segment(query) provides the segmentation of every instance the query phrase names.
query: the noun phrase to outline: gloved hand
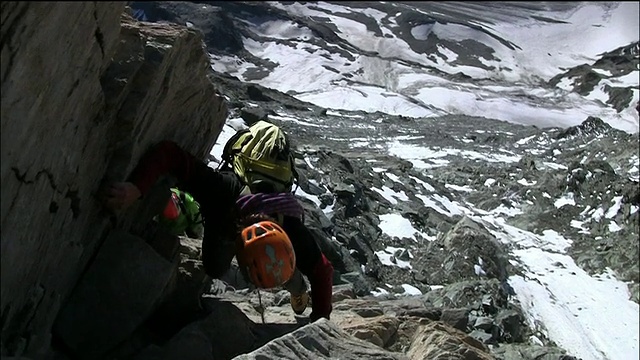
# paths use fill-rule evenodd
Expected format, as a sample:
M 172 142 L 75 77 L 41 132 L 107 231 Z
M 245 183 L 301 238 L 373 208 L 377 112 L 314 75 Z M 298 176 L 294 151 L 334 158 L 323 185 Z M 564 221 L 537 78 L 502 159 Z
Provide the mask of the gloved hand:
M 122 210 L 127 208 L 140 198 L 142 194 L 138 188 L 133 183 L 127 182 L 118 182 L 110 185 L 105 189 L 103 190 L 102 199 L 105 207 L 111 210 Z

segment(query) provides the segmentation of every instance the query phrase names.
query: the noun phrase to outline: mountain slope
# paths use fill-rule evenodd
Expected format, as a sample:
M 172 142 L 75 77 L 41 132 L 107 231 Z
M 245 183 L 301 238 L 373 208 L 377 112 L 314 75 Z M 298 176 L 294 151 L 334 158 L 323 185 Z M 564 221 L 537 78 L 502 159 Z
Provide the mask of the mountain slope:
M 378 111 L 412 117 L 429 117 L 447 114 L 481 116 L 516 123 L 548 127 L 577 125 L 589 116 L 599 117 L 616 128 L 631 132 L 638 132 L 638 118 L 634 108 L 640 97 L 638 90 L 638 4 L 628 2 L 612 3 L 560 2 L 539 4 L 524 2 L 493 4 L 466 2 L 441 3 L 331 2 L 304 3 L 272 2 L 200 2 L 196 4 L 167 2 L 160 5 L 133 3 L 154 20 L 163 19 L 186 23 L 211 33 L 211 16 L 202 22 L 199 13 L 220 14 L 232 28 L 226 27 L 224 35 L 208 41 L 215 70 L 233 75 L 244 81 L 256 83 L 291 94 L 320 106 L 350 110 Z M 611 63 L 611 53 L 617 53 L 614 67 Z
M 638 145 L 637 136 L 613 129 L 600 120 L 593 118 L 578 127 L 544 130 L 487 119 L 451 116 L 435 119 L 411 119 L 380 114 L 350 113 L 328 110 L 324 116 L 312 108 L 295 111 L 291 105 L 241 97 L 233 102 L 257 109 L 293 134 L 300 156 L 299 168 L 306 179 L 296 193 L 311 206 L 324 208 L 312 226 L 325 231 L 335 245 L 348 251 L 352 258 L 336 264 L 340 272 L 365 274 L 360 295 L 401 296 L 408 293 L 434 296 L 450 293 L 454 284 L 475 279 L 496 278 L 511 296 L 509 302 L 523 308 L 529 325 L 546 344 L 549 339 L 584 359 L 625 359 L 637 352 L 638 304 L 628 300 L 630 295 L 638 302 Z M 248 115 L 243 111 L 234 112 L 212 153 L 217 158 L 226 138 Z M 485 235 L 471 235 L 461 242 L 453 241 L 465 216 L 486 231 Z M 602 334 L 616 334 L 616 340 L 600 341 Z M 263 99 L 270 98 L 270 92 L 264 89 Z

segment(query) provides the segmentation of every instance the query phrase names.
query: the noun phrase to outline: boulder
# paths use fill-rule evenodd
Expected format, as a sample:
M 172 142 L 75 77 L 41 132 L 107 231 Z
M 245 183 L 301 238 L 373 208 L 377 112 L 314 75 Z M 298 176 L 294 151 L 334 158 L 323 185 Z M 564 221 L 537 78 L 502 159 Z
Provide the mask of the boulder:
M 296 324 L 278 324 L 274 323 L 260 324 L 251 320 L 237 307 L 231 302 L 220 299 L 209 299 L 208 312 L 207 316 L 186 326 L 162 346 L 151 345 L 136 356 L 134 360 L 209 359 L 229 359 L 241 354 L 249 352 L 270 341 L 298 327 Z
M 397 332 L 400 322 L 396 317 L 381 315 L 380 316 L 370 317 L 362 317 L 356 316 L 344 317 L 341 319 L 337 319 L 334 321 L 341 329 L 359 339 L 364 340 L 380 347 L 384 348 L 394 334 Z
M 148 245 L 145 240 L 116 229 L 108 237 L 97 256 L 59 314 L 55 324 L 55 332 L 79 359 L 95 359 L 102 358 L 104 354 L 131 335 L 137 327 L 141 325 L 157 306 L 162 293 L 175 271 L 175 265 L 163 258 Z
M 410 348 L 407 353 L 409 359 L 418 359 L 451 360 L 455 359 L 464 360 L 468 359 L 485 360 L 493 359 L 493 356 L 489 354 L 489 349 L 481 343 L 461 331 L 440 323 L 434 322 L 420 328 L 415 334 Z

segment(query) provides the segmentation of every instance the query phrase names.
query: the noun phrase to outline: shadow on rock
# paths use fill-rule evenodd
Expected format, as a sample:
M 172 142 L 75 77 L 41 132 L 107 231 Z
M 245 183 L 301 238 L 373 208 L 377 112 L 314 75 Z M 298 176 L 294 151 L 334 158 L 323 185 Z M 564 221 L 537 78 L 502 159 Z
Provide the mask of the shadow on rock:
M 229 359 L 241 354 L 250 352 L 264 345 L 270 341 L 294 330 L 301 324 L 284 324 L 272 323 L 262 324 L 252 321 L 238 308 L 230 302 L 217 299 L 209 299 L 207 303 L 208 314 L 202 318 L 184 327 L 165 343 L 161 345 L 150 345 L 132 359 L 139 360 L 188 359 Z

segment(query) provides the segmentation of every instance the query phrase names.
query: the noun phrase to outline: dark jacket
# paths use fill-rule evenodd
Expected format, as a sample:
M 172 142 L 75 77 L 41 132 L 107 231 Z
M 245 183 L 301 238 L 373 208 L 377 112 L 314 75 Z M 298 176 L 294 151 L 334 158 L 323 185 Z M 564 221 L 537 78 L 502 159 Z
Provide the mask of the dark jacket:
M 199 204 L 204 221 L 204 237 L 202 247 L 202 260 L 206 273 L 215 278 L 221 277 L 228 269 L 235 252 L 235 241 L 238 210 L 236 204 L 244 185 L 233 172 L 219 171 L 208 166 L 202 161 L 185 151 L 172 141 L 162 141 L 145 154 L 128 179 L 137 186 L 143 195 L 147 193 L 161 175 L 170 174 L 178 180 L 178 186 L 193 196 Z M 331 306 L 333 267 L 321 251 L 313 236 L 299 218 L 284 216 L 282 226 L 291 240 L 296 256 L 296 266 L 309 280 L 311 286 L 312 304 L 312 320 L 322 317 L 328 318 L 332 310 Z

